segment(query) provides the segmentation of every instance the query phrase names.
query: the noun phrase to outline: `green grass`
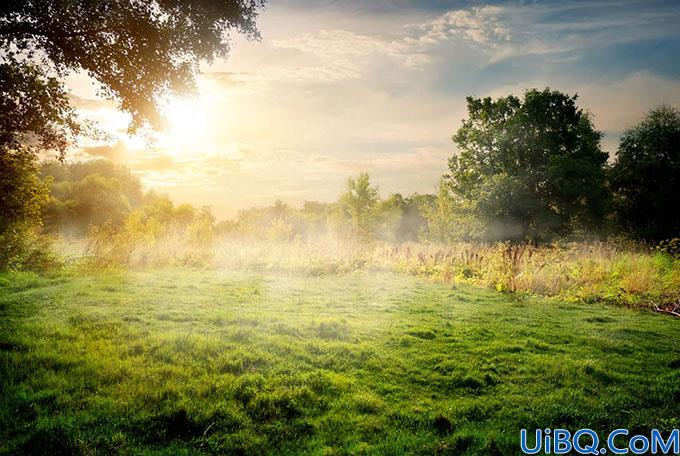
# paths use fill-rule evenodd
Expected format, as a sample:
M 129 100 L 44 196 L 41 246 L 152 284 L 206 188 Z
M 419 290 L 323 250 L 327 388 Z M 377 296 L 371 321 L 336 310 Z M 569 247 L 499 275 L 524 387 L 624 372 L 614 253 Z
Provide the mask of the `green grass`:
M 604 432 L 622 426 L 636 431 L 680 426 L 680 322 L 664 315 L 596 304 L 578 304 L 513 297 L 490 291 L 430 283 L 411 276 L 366 271 L 343 275 L 315 277 L 217 271 L 167 270 L 49 277 L 20 274 L 0 275 L 0 454 L 480 454 L 518 454 L 519 428 L 567 427 L 573 430 L 585 426 Z

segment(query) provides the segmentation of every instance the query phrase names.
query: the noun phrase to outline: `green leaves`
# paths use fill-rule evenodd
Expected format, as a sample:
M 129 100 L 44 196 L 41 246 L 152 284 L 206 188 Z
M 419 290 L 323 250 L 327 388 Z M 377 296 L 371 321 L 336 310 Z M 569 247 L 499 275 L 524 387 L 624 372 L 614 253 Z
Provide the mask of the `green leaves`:
M 617 154 L 617 160 L 611 171 L 611 185 L 616 194 L 616 206 L 618 218 L 623 228 L 640 238 L 651 240 L 660 240 L 675 237 L 680 233 L 680 205 L 678 197 L 680 193 L 680 110 L 663 105 L 651 111 L 638 125 L 624 132 Z
M 9 61 L 0 64 L 0 148 L 2 152 L 23 148 L 54 150 L 63 155 L 71 140 L 82 131 L 77 120 L 74 109 L 70 106 L 67 92 L 57 79 L 47 75 L 43 68 L 31 64 Z
M 259 38 L 255 25 L 256 14 L 264 4 L 263 0 L 236 0 L 204 1 L 164 0 L 153 2 L 125 1 L 71 1 L 41 0 L 40 1 L 4 2 L 0 7 L 0 48 L 10 56 L 10 63 L 20 74 L 31 75 L 23 61 L 38 61 L 41 72 L 53 72 L 61 77 L 72 71 L 84 71 L 100 83 L 102 94 L 119 102 L 120 108 L 132 115 L 131 131 L 148 124 L 156 127 L 162 124 L 157 102 L 163 95 L 186 92 L 194 87 L 194 76 L 200 61 L 226 56 L 229 50 L 228 30 L 235 30 L 251 39 Z M 52 78 L 53 90 L 62 90 L 60 81 Z M 39 103 L 41 109 L 47 109 L 48 103 Z
M 361 238 L 370 238 L 373 234 L 373 229 L 378 221 L 378 205 L 380 201 L 377 186 L 371 185 L 368 173 L 363 172 L 356 178 L 348 178 L 346 186 L 346 191 L 341 196 L 339 202 L 339 206 L 343 216 L 349 219 L 356 234 Z
M 603 214 L 607 199 L 604 170 L 607 154 L 601 151 L 599 143 L 602 134 L 595 130 L 588 116 L 576 106 L 576 96 L 571 97 L 558 91 L 533 89 L 525 92 L 523 100 L 513 96 L 503 97 L 496 100 L 489 98 L 479 99 L 468 97 L 468 117 L 453 138 L 460 152 L 449 160 L 449 175 L 446 182 L 454 196 L 473 209 L 474 215 L 486 228 L 479 236 L 484 239 L 530 240 L 539 241 L 566 234 L 579 226 L 591 223 Z

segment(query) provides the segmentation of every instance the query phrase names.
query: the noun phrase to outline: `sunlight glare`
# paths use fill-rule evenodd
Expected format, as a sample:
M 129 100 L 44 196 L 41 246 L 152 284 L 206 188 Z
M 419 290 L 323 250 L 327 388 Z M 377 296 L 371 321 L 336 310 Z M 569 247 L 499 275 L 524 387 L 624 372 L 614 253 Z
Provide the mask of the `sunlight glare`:
M 202 106 L 199 99 L 191 98 L 177 98 L 170 101 L 167 105 L 165 112 L 167 123 L 166 129 L 162 136 L 162 140 L 168 148 L 175 149 L 184 149 L 188 146 L 195 145 L 204 141 L 208 133 L 207 123 L 208 119 L 205 106 Z

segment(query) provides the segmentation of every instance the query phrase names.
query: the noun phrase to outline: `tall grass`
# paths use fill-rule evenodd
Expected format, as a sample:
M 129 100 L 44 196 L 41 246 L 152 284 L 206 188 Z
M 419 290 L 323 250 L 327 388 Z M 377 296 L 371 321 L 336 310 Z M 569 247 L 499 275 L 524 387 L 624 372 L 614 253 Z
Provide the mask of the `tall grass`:
M 459 243 L 445 244 L 415 243 L 393 244 L 377 242 L 367 243 L 332 234 L 317 235 L 303 240 L 297 237 L 290 241 L 237 237 L 218 237 L 191 227 L 179 230 L 155 225 L 129 222 L 124 230 L 115 232 L 100 230 L 92 234 L 84 252 L 88 267 L 117 267 L 153 268 L 171 266 L 186 266 L 248 270 L 272 270 L 314 275 L 334 274 L 363 269 L 393 270 L 448 283 L 463 283 L 510 293 L 531 293 L 543 296 L 586 302 L 602 301 L 636 307 L 674 306 L 680 302 L 680 259 L 667 251 L 658 251 L 636 243 L 604 242 L 557 243 L 551 245 Z
M 394 263 L 396 270 L 447 282 L 456 282 L 494 288 L 499 291 L 536 293 L 543 296 L 588 302 L 603 301 L 635 307 L 648 307 L 661 306 L 680 302 L 680 260 L 665 252 L 653 251 L 639 245 L 596 242 L 536 246 L 525 244 L 467 244 L 463 243 L 451 245 L 409 244 L 387 248 L 384 255 Z
M 216 243 L 215 253 L 212 262 L 212 266 L 251 270 L 275 270 L 314 275 L 323 275 L 347 272 L 357 270 L 376 265 L 374 254 L 376 250 L 374 245 L 353 241 L 344 240 L 332 235 L 321 235 L 304 241 L 298 239 L 288 242 L 269 240 L 241 239 L 223 239 Z

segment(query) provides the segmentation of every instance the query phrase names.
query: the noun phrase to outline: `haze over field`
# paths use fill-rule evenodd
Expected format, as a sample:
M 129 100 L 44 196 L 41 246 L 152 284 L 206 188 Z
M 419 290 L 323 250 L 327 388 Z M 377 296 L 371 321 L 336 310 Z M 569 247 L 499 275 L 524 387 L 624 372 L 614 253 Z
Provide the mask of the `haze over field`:
M 637 122 L 651 106 L 664 102 L 677 106 L 680 101 L 680 31 L 680 11 L 673 1 L 625 1 L 612 8 L 609 1 L 486 4 L 460 1 L 394 2 L 351 1 L 343 2 L 272 1 L 257 20 L 262 42 L 249 42 L 236 36 L 229 60 L 204 65 L 197 98 L 168 101 L 169 130 L 149 145 L 139 138 L 126 136 L 129 118 L 117 111 L 114 104 L 99 99 L 86 76 L 72 76 L 69 80 L 73 101 L 84 117 L 96 120 L 114 136 L 107 142 L 82 141 L 72 159 L 100 156 L 127 165 L 140 176 L 146 187 L 168 193 L 177 202 L 211 206 L 217 218 L 233 217 L 238 209 L 271 203 L 278 198 L 296 206 L 305 200 L 332 201 L 338 196 L 347 176 L 368 170 L 384 196 L 391 192 L 432 192 L 455 147 L 449 138 L 466 114 L 465 96 L 499 96 L 511 93 L 520 95 L 525 88 L 548 86 L 580 95 L 579 105 L 593 113 L 595 126 L 604 132 L 603 148 L 613 155 L 623 130 Z

